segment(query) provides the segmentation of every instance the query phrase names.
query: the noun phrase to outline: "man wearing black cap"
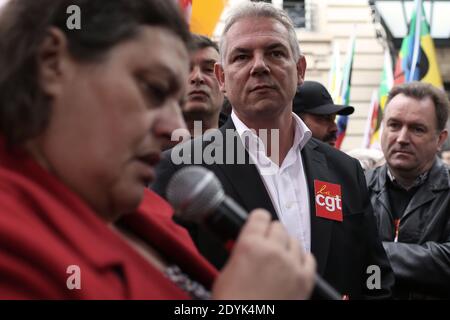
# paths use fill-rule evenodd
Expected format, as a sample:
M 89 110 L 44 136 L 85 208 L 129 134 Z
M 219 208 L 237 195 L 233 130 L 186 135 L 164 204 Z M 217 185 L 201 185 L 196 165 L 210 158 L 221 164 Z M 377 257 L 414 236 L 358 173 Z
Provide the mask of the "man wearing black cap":
M 335 147 L 337 132 L 337 127 L 335 121 L 336 115 L 349 115 L 354 112 L 354 108 L 350 106 L 335 105 L 329 93 L 325 87 L 318 82 L 312 81 L 305 81 L 302 85 L 298 87 L 293 103 L 293 112 L 300 116 L 301 118 L 312 132 L 313 137 L 318 139 Z

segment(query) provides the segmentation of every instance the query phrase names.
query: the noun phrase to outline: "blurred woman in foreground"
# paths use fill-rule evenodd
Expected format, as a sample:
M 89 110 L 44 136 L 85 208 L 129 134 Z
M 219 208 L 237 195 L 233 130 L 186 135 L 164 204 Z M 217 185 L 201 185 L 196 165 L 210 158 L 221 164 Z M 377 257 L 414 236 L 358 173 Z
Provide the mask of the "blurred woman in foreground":
M 179 110 L 185 94 L 185 80 L 188 74 L 188 53 L 189 33 L 172 1 L 142 0 L 11 0 L 4 9 L 0 18 L 0 279 L 0 298 L 153 299 L 247 299 L 300 299 L 309 297 L 313 284 L 315 263 L 310 254 L 302 252 L 297 242 L 289 237 L 278 222 L 270 222 L 269 215 L 261 211 L 254 212 L 243 229 L 229 262 L 220 274 L 196 251 L 186 231 L 172 222 L 172 211 L 169 205 L 145 188 L 151 180 L 162 149 L 169 142 L 172 130 L 185 126 Z M 81 29 L 69 29 L 67 8 L 72 5 L 79 6 L 81 15 Z

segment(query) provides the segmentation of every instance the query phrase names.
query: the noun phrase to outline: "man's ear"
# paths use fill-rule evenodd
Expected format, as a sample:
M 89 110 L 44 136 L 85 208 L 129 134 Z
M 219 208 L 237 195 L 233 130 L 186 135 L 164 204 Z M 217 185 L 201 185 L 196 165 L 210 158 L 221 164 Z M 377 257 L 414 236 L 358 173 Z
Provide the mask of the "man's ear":
M 69 56 L 67 39 L 64 33 L 58 29 L 53 27 L 48 29 L 47 33 L 38 50 L 37 61 L 39 82 L 43 91 L 50 96 L 54 96 L 60 92 L 62 83 L 61 79 L 66 75 L 65 73 L 67 70 Z
M 225 78 L 223 68 L 221 64 L 219 63 L 215 63 L 214 68 L 214 72 L 217 79 L 219 83 L 220 90 L 224 93 L 226 92 L 225 87 Z
M 447 139 L 448 135 L 448 131 L 449 130 L 445 129 L 441 131 L 438 137 L 438 151 L 441 151 L 442 145 L 444 144 Z
M 305 57 L 302 55 L 301 55 L 297 62 L 296 66 L 297 66 L 298 79 L 296 80 L 298 81 L 297 85 L 299 85 L 303 84 L 305 76 L 306 68 L 307 65 Z

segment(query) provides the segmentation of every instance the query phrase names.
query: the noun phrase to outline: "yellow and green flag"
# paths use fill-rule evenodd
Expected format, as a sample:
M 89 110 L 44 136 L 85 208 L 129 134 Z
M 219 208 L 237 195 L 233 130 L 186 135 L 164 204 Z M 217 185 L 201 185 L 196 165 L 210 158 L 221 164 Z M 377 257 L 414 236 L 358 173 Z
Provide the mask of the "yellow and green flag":
M 389 92 L 394 84 L 393 73 L 392 61 L 391 56 L 388 49 L 386 47 L 384 55 L 384 66 L 381 81 L 378 90 L 378 96 L 376 100 L 376 105 L 370 106 L 376 109 L 372 111 L 369 116 L 372 117 L 368 120 L 371 125 L 371 133 L 369 142 L 367 146 L 368 148 L 381 149 L 380 144 L 380 139 L 382 128 L 382 119 L 385 106 Z
M 408 35 L 403 39 L 395 69 L 394 76 L 394 83 L 397 84 L 414 81 L 419 81 L 429 83 L 439 88 L 443 88 L 443 83 L 437 62 L 434 44 L 430 34 L 428 23 L 425 16 L 422 0 L 416 0 L 415 9 L 410 20 Z
M 339 46 L 336 40 L 333 43 L 333 53 L 331 59 L 329 76 L 328 85 L 328 90 L 332 97 L 333 101 L 337 102 L 340 98 L 340 91 L 342 79 L 342 72 L 340 62 L 340 57 Z

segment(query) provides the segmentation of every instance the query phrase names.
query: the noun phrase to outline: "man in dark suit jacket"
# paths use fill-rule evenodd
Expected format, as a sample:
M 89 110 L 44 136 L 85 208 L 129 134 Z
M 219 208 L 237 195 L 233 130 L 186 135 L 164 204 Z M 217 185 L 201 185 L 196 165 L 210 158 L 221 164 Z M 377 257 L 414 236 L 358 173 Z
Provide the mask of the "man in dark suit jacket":
M 300 54 L 294 28 L 285 13 L 265 3 L 248 2 L 235 11 L 226 25 L 220 45 L 221 53 L 221 64 L 216 66 L 216 75 L 233 108 L 233 112 L 227 123 L 217 131 L 208 132 L 204 136 L 178 146 L 166 154 L 158 169 L 158 178 L 151 188 L 163 195 L 171 175 L 185 165 L 199 164 L 213 171 L 221 182 L 226 193 L 235 200 L 245 209 L 264 208 L 270 212 L 274 219 L 280 219 L 290 233 L 315 255 L 319 274 L 340 292 L 352 299 L 390 297 L 393 280 L 393 274 L 378 235 L 363 173 L 358 161 L 311 137 L 311 133 L 298 116 L 292 113 L 292 103 L 297 86 L 302 84 L 306 66 L 305 58 Z M 227 254 L 220 243 L 207 233 L 194 226 L 187 226 L 200 251 L 219 268 L 225 263 Z M 252 134 L 251 130 L 267 129 L 268 139 L 264 141 L 261 131 Z M 271 165 L 265 167 L 260 158 Z

